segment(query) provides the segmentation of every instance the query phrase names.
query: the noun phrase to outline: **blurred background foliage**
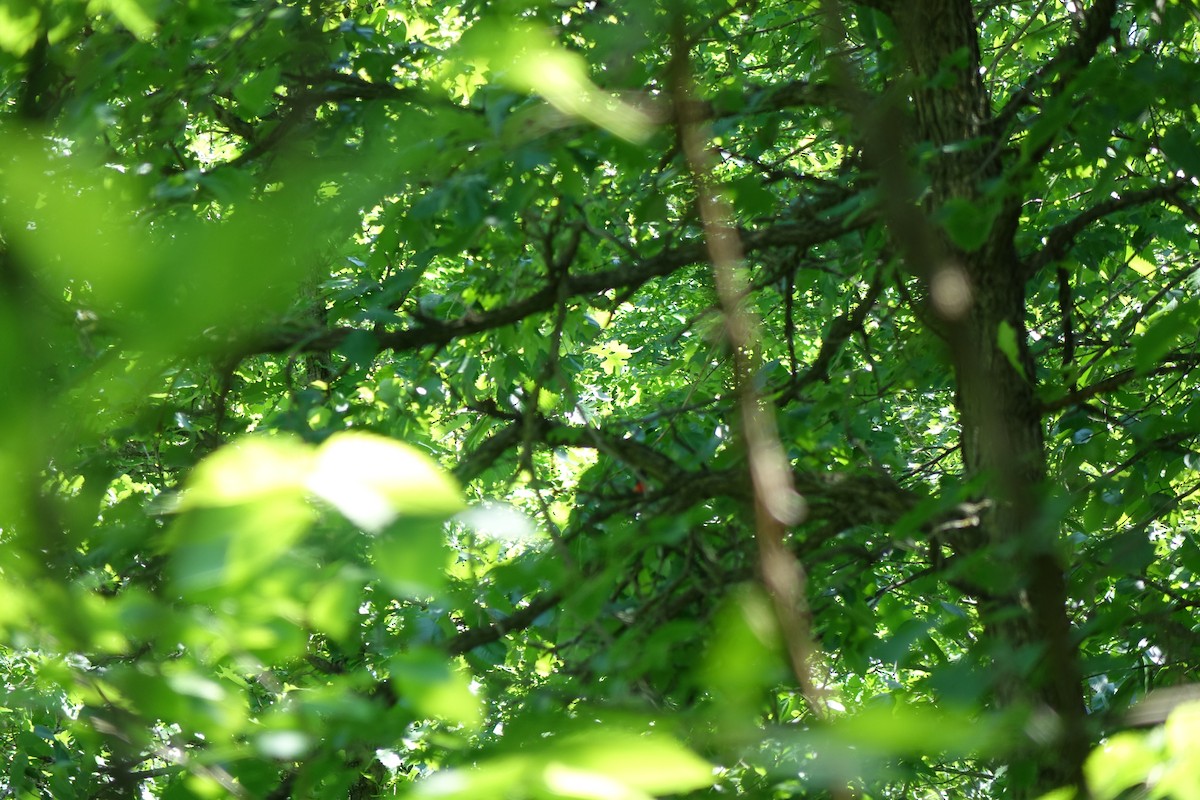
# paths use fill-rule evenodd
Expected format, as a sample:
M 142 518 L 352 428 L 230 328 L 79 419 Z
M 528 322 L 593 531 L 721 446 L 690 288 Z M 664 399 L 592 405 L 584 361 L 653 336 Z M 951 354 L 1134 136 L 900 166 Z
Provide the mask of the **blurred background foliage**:
M 0 797 L 322 798 L 969 797 L 1075 795 L 1038 771 L 1060 737 L 1064 710 L 1009 701 L 998 675 L 1034 675 L 1052 641 L 998 641 L 984 620 L 987 576 L 1022 571 L 1019 554 L 977 538 L 993 478 L 964 464 L 952 340 L 935 321 L 936 292 L 889 214 L 889 163 L 900 163 L 922 222 L 964 257 L 986 250 L 1005 207 L 1018 209 L 1010 243 L 1021 266 L 1024 319 L 995 331 L 995 344 L 1035 396 L 1044 444 L 1037 510 L 1066 576 L 1065 614 L 1092 753 L 1083 768 L 1093 797 L 1200 797 L 1200 715 L 1186 702 L 1131 730 L 1127 710 L 1154 689 L 1197 680 L 1199 404 L 1195 403 L 1198 131 L 1197 8 L 1177 0 L 847 2 L 531 0 L 0 0 Z M 773 412 L 808 515 L 786 541 L 806 570 L 817 698 L 802 696 L 771 601 L 757 583 L 752 497 L 735 405 L 738 392 L 706 252 L 671 70 L 681 51 L 744 251 L 745 304 L 761 323 L 752 387 Z M 909 100 L 952 83 L 972 62 L 990 103 L 978 138 L 935 143 L 905 122 Z M 966 32 L 976 44 L 922 72 L 912 30 Z M 990 166 L 960 194 L 935 203 L 943 164 L 960 152 Z M 871 158 L 877 140 L 892 140 L 893 162 Z

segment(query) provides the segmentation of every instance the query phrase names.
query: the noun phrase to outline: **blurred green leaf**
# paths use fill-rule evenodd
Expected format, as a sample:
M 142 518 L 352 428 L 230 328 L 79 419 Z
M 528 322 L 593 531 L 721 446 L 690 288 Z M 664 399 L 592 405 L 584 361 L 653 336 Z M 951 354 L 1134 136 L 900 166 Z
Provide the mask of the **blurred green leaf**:
M 170 572 L 178 589 L 187 594 L 234 590 L 243 587 L 265 572 L 299 540 L 314 519 L 313 511 L 301 496 L 265 496 L 252 503 L 201 508 L 182 514 L 169 530 L 170 552 Z
M 997 345 L 1015 372 L 1023 378 L 1027 379 L 1024 366 L 1021 360 L 1016 331 L 1008 321 L 1000 321 L 997 330 Z
M 301 497 L 314 462 L 311 449 L 298 440 L 288 437 L 249 436 L 240 439 L 220 449 L 197 465 L 179 502 L 179 508 L 184 509 L 237 505 L 276 497 Z
M 418 787 L 416 797 L 461 798 L 487 796 L 569 798 L 639 798 L 698 790 L 711 785 L 714 779 L 713 768 L 671 737 L 658 733 L 638 733 L 607 727 L 582 734 L 569 736 L 551 742 L 526 755 L 501 758 L 486 762 L 471 770 L 456 770 L 437 773 Z
M 954 243 L 967 252 L 975 252 L 985 243 L 991 230 L 993 215 L 979 206 L 979 202 L 960 198 L 949 198 L 938 211 L 937 220 L 945 229 Z
M 15 56 L 23 56 L 35 43 L 41 17 L 38 4 L 32 0 L 5 0 L 0 6 L 0 50 L 7 51 Z
M 731 595 L 719 613 L 706 657 L 700 671 L 700 681 L 716 701 L 716 711 L 723 731 L 739 724 L 752 725 L 766 698 L 766 690 L 783 677 L 779 635 L 775 616 L 768 599 L 758 591 L 747 587 Z
M 1123 732 L 1112 736 L 1091 754 L 1087 761 L 1085 769 L 1089 787 L 1097 800 L 1110 800 L 1119 796 L 1128 788 L 1144 781 L 1161 761 L 1156 748 L 1150 745 L 1146 733 Z
M 714 775 L 712 766 L 670 736 L 662 733 L 639 733 L 609 727 L 595 731 L 570 736 L 550 746 L 547 753 L 549 763 L 560 763 L 583 772 L 605 775 L 631 788 L 656 795 L 697 790 L 711 785 Z
M 477 729 L 484 720 L 482 699 L 473 692 L 471 676 L 450 662 L 444 654 L 427 648 L 417 648 L 396 656 L 389 663 L 391 678 L 403 701 L 412 706 L 420 716 L 440 720 L 472 730 Z
M 490 19 L 475 24 L 463 37 L 458 58 L 478 68 L 486 67 L 496 79 L 518 90 L 538 94 L 562 113 L 590 122 L 623 138 L 635 141 L 644 141 L 652 131 L 651 119 L 639 109 L 603 92 L 589 79 L 587 62 L 579 55 L 558 47 L 547 30 L 534 24 Z
M 335 435 L 318 448 L 314 469 L 308 480 L 308 487 L 314 494 L 332 505 L 348 519 L 366 531 L 380 531 L 399 516 L 452 515 L 463 508 L 461 489 L 427 456 L 407 444 L 360 432 L 349 432 Z
M 238 101 L 253 115 L 262 116 L 270 109 L 275 95 L 275 90 L 280 80 L 280 69 L 277 65 L 243 77 L 242 81 L 235 87 L 234 94 Z
M 426 598 L 438 595 L 445 586 L 447 569 L 451 559 L 451 553 L 446 541 L 445 525 L 441 518 L 405 518 L 392 524 L 377 534 L 371 546 L 375 569 L 383 579 L 389 591 L 401 597 Z
M 154 15 L 157 5 L 153 0 L 93 0 L 93 5 L 101 7 L 107 7 L 118 20 L 131 32 L 140 39 L 148 39 L 155 33 L 156 27 Z

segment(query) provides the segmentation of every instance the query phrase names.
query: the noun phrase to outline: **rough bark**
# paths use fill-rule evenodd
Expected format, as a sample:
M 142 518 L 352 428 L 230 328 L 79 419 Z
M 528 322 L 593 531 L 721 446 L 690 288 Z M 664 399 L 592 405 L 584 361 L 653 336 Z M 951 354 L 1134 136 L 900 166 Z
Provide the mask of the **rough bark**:
M 1056 786 L 1078 784 L 1088 746 L 1077 657 L 1066 607 L 1065 568 L 1058 553 L 1055 524 L 1042 513 L 1045 460 L 1041 417 L 1034 391 L 1035 367 L 1028 351 L 1025 324 L 1025 277 L 1013 243 L 1018 211 L 1013 202 L 999 212 L 986 245 L 972 253 L 961 250 L 943 235 L 936 235 L 938 264 L 913 265 L 915 273 L 933 276 L 949 269 L 964 277 L 970 289 L 970 305 L 945 320 L 957 386 L 964 463 L 968 480 L 979 480 L 987 496 L 986 511 L 976 535 L 955 542 L 962 555 L 986 565 L 975 573 L 986 635 L 985 647 L 996 668 L 996 698 L 1004 707 L 1029 709 L 1037 723 L 1028 726 L 1033 739 L 1026 758 L 1037 775 L 1014 776 L 1011 797 L 1035 796 Z M 970 0 L 914 0 L 891 7 L 911 68 L 915 139 L 932 144 L 936 155 L 928 170 L 929 190 L 923 201 L 931 214 L 949 200 L 978 200 L 984 182 L 1000 173 L 996 143 L 988 141 L 990 103 L 979 74 L 980 54 L 976 24 Z M 1015 333 L 1015 362 L 1001 347 L 1001 329 Z

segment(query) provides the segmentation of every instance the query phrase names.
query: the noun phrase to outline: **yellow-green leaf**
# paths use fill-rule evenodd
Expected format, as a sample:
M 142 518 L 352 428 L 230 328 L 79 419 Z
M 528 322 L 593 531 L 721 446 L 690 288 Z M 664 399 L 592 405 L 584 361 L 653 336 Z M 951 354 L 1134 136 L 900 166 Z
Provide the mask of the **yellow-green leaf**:
M 1023 365 L 1020 358 L 1019 347 L 1016 331 L 1008 321 L 1001 321 L 998 326 L 997 337 L 997 345 L 1015 371 L 1023 378 L 1028 379 Z
M 407 444 L 368 433 L 348 432 L 334 435 L 318 449 L 315 467 L 307 482 L 311 491 L 334 507 L 352 522 L 365 530 L 379 532 L 400 515 L 445 517 L 460 511 L 464 505 L 459 485 L 429 457 Z
M 1117 733 L 1090 755 L 1085 765 L 1085 773 L 1093 796 L 1099 800 L 1111 800 L 1128 788 L 1144 781 L 1160 760 L 1144 734 L 1131 732 Z
M 1167 309 L 1153 317 L 1144 331 L 1137 339 L 1134 346 L 1134 365 L 1137 372 L 1143 374 L 1153 370 L 1166 355 L 1186 336 L 1194 335 L 1196 331 L 1197 308 L 1191 303 L 1177 305 Z
M 644 112 L 599 89 L 589 78 L 587 62 L 580 55 L 557 46 L 547 29 L 527 23 L 514 23 L 489 20 L 476 25 L 463 37 L 459 49 L 460 67 L 470 63 L 475 69 L 488 68 L 494 79 L 520 91 L 538 94 L 560 112 L 592 123 L 628 140 L 644 141 L 652 131 L 652 120 Z
M 144 40 L 152 37 L 156 29 L 156 23 L 150 11 L 152 3 L 145 0 L 94 0 L 93 7 L 97 9 L 108 9 L 120 23 L 138 38 Z
M 19 57 L 28 51 L 36 42 L 40 16 L 37 4 L 28 0 L 15 2 L 0 2 L 0 49 Z
M 441 517 L 403 519 L 389 526 L 377 535 L 372 550 L 375 567 L 391 592 L 399 597 L 426 598 L 442 591 L 450 561 L 450 551 L 446 544 Z
M 1157 266 L 1138 255 L 1134 255 L 1129 261 L 1129 266 L 1144 277 L 1149 277 L 1155 274 L 1158 270 Z
M 313 461 L 310 448 L 297 439 L 286 437 L 247 436 L 227 445 L 209 456 L 194 469 L 180 503 L 180 509 L 241 504 L 273 495 L 284 494 L 303 495 Z
M 671 736 L 661 733 L 642 733 L 614 728 L 608 728 L 570 736 L 552 746 L 547 759 L 548 763 L 559 763 L 581 771 L 605 775 L 631 788 L 652 794 L 680 793 L 697 790 L 712 785 L 713 769 L 710 765 Z

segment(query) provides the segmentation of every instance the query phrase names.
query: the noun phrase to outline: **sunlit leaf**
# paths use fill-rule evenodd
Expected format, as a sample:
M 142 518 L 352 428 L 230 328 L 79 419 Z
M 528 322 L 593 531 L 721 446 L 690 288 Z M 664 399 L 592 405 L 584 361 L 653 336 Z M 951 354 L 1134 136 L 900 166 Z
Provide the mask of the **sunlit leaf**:
M 269 758 L 287 761 L 292 761 L 304 755 L 311 748 L 311 742 L 309 736 L 297 731 L 278 730 L 265 732 L 256 737 L 255 745 L 258 750 Z
M 585 798 L 591 800 L 651 800 L 652 795 L 632 787 L 616 779 L 603 774 L 579 770 L 563 764 L 552 762 L 543 769 L 542 780 L 553 797 L 570 798 Z
M 1159 272 L 1158 267 L 1139 255 L 1133 255 L 1129 261 L 1129 266 L 1136 272 L 1143 277 L 1151 277 Z
M 1023 378 L 1026 378 L 1024 365 L 1021 360 L 1016 331 L 1008 321 L 1000 321 L 997 330 L 997 344 L 1001 352 L 1015 372 Z
M 451 515 L 463 507 L 460 488 L 430 458 L 409 445 L 366 433 L 353 432 L 334 435 L 318 449 L 315 467 L 307 484 L 313 493 L 333 506 L 355 524 L 369 531 L 380 531 L 399 515 Z
M 413 793 L 417 798 L 443 798 L 447 800 L 472 800 L 483 797 L 502 797 L 521 796 L 520 791 L 528 785 L 527 781 L 534 777 L 532 758 L 519 756 L 490 760 L 473 769 L 455 769 L 439 771 L 417 785 Z
M 200 463 L 193 472 L 179 504 L 182 509 L 240 504 L 277 495 L 302 495 L 313 464 L 313 457 L 309 448 L 297 440 L 286 437 L 251 436 L 240 439 L 220 449 Z
M 39 5 L 31 0 L 8 0 L 0 3 L 0 49 L 8 52 L 15 56 L 22 56 L 33 46 L 36 40 L 40 20 Z
M 501 796 L 528 787 L 531 780 L 543 785 L 552 797 L 579 798 L 637 798 L 694 791 L 711 785 L 714 779 L 713 768 L 671 737 L 660 733 L 640 734 L 613 728 L 603 728 L 581 735 L 572 735 L 538 748 L 523 756 L 501 758 L 486 762 L 471 770 L 456 770 L 440 773 L 420 785 L 416 796 L 465 798 L 485 789 Z
M 1191 304 L 1169 308 L 1153 318 L 1146 329 L 1134 342 L 1134 357 L 1135 369 L 1142 374 L 1155 368 L 1163 358 L 1186 336 L 1194 336 L 1197 331 L 1197 307 Z
M 1114 735 L 1092 753 L 1086 764 L 1086 774 L 1091 791 L 1098 800 L 1110 800 L 1117 797 L 1126 789 L 1144 781 L 1160 760 L 1156 748 L 1152 747 L 1144 733 L 1123 732 Z
M 1200 737 L 1200 701 L 1193 700 L 1182 704 L 1173 709 L 1166 720 L 1165 727 L 1166 741 L 1168 752 L 1174 757 L 1187 759 L 1191 757 L 1195 743 Z
M 547 752 L 547 763 L 560 763 L 573 769 L 607 776 L 631 788 L 651 794 L 678 793 L 700 789 L 712 784 L 714 778 L 712 766 L 670 736 L 662 733 L 636 733 L 611 727 L 583 734 L 573 735 L 553 744 Z
M 98 8 L 106 8 L 131 32 L 139 38 L 144 39 L 150 38 L 154 34 L 156 26 L 153 14 L 157 4 L 149 0 L 92 0 L 92 5 Z
M 651 132 L 652 122 L 644 112 L 602 91 L 589 79 L 587 62 L 579 55 L 557 46 L 546 30 L 529 23 L 489 20 L 476 24 L 463 39 L 460 58 L 471 59 L 476 65 L 488 67 L 496 79 L 518 90 L 539 94 L 562 113 L 588 121 L 624 138 L 637 141 L 644 140 Z

